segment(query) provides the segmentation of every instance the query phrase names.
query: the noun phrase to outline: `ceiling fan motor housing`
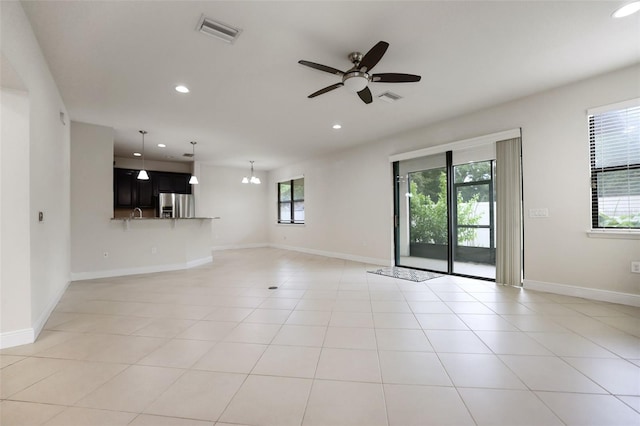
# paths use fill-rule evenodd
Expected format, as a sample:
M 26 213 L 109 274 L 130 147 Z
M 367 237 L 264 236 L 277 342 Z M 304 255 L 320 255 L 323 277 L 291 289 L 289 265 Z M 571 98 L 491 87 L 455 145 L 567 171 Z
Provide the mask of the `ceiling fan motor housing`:
M 364 56 L 362 53 L 358 52 L 353 52 L 348 55 L 348 59 L 357 67 L 362 60 Z

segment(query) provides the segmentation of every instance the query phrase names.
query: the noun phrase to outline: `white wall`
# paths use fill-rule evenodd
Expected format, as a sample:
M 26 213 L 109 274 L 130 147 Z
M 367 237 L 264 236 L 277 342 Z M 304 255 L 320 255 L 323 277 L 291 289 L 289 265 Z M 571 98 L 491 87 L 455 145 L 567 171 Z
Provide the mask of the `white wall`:
M 173 162 L 167 161 L 145 160 L 145 169 L 148 171 L 160 171 L 182 173 L 192 173 L 193 167 L 193 162 Z M 114 157 L 113 167 L 120 168 L 124 168 L 138 170 L 142 168 L 142 159 L 136 158 Z
M 113 128 L 85 123 L 71 122 L 71 208 L 72 226 L 71 230 L 72 250 L 71 276 L 73 280 L 180 269 L 211 261 L 211 220 L 136 220 L 132 221 L 112 220 L 113 208 Z
M 213 249 L 243 248 L 247 247 L 264 246 L 268 244 L 267 221 L 267 181 L 265 173 L 256 171 L 255 175 L 261 179 L 262 184 L 258 185 L 241 183 L 242 178 L 247 175 L 249 169 L 217 167 L 198 163 L 197 174 L 200 184 L 195 188 L 196 200 L 196 211 L 198 216 L 219 217 L 213 221 L 212 228 Z
M 82 123 L 73 121 L 71 126 L 71 272 L 77 272 L 97 269 L 102 263 L 103 252 L 95 253 L 89 248 L 99 241 L 91 242 L 97 238 L 96 227 L 103 229 L 113 216 L 113 168 L 110 160 L 113 156 L 113 128 Z
M 586 112 L 588 108 L 617 102 L 640 96 L 640 66 L 635 66 L 439 123 L 332 155 L 272 171 L 269 184 L 270 242 L 276 245 L 286 245 L 300 249 L 332 252 L 354 257 L 366 257 L 388 262 L 393 258 L 391 165 L 387 162 L 390 155 L 521 127 L 523 138 L 524 209 L 549 208 L 549 218 L 524 217 L 525 283 L 531 286 L 550 284 L 558 291 L 577 288 L 580 294 L 606 297 L 606 291 L 640 296 L 640 276 L 630 273 L 630 261 L 640 259 L 640 239 L 590 239 L 586 232 L 590 227 L 589 143 Z M 305 199 L 307 223 L 304 227 L 278 226 L 275 218 L 276 182 L 294 175 L 305 175 Z
M 268 200 L 269 239 L 271 244 L 278 247 L 299 249 L 307 252 L 338 257 L 371 263 L 388 265 L 391 261 L 392 236 L 391 221 L 393 210 L 392 197 L 392 173 L 386 147 L 379 143 L 373 143 L 365 148 L 361 147 L 344 151 L 319 159 L 271 171 L 269 175 Z M 277 224 L 277 183 L 297 177 L 304 174 L 305 194 L 305 225 Z
M 0 333 L 8 333 L 32 328 L 31 313 L 30 231 L 29 174 L 28 161 L 15 161 L 29 158 L 29 108 L 28 93 L 3 89 L 0 93 L 0 196 L 0 217 Z
M 24 85 L 29 97 L 29 142 L 28 157 L 13 158 L 29 175 L 29 208 L 27 213 L 29 232 L 22 237 L 29 238 L 29 261 L 31 293 L 30 304 L 32 335 L 37 335 L 68 284 L 70 258 L 69 125 L 61 123 L 60 112 L 67 116 L 67 111 L 20 2 L 0 2 L 0 35 L 2 55 L 10 64 Z M 44 222 L 38 223 L 38 211 L 44 212 Z M 14 344 L 22 338 L 27 339 L 27 333 L 9 343 Z M 21 282 L 10 282 L 2 285 L 17 286 Z M 3 337 L 8 332 L 3 329 Z

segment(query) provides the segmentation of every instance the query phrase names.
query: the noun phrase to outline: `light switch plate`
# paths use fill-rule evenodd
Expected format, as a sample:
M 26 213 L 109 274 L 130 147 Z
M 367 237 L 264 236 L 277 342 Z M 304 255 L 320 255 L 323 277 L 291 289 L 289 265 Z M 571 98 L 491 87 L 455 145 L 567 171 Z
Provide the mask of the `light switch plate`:
M 529 209 L 529 217 L 533 218 L 537 218 L 548 217 L 549 215 L 548 208 L 537 208 L 533 209 Z

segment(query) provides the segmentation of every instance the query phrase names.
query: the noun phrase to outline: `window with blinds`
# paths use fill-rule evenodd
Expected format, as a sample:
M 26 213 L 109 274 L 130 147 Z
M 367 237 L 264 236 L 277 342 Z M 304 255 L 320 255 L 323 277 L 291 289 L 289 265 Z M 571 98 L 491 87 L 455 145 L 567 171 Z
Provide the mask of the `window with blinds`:
M 589 112 L 590 152 L 592 200 L 592 228 L 640 229 L 640 99 Z

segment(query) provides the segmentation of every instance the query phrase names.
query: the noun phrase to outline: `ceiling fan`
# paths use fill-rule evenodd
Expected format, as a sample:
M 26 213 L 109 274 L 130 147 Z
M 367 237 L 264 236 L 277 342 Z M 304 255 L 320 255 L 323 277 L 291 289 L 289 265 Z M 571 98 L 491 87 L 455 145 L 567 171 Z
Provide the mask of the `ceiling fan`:
M 384 41 L 380 41 L 365 54 L 358 52 L 352 52 L 348 57 L 353 64 L 352 68 L 344 72 L 334 68 L 327 66 L 304 60 L 297 61 L 298 63 L 315 69 L 333 74 L 342 77 L 342 81 L 319 90 L 309 95 L 308 98 L 313 98 L 343 86 L 352 92 L 357 93 L 364 103 L 369 104 L 372 102 L 372 95 L 368 85 L 371 82 L 395 83 L 416 82 L 420 81 L 421 76 L 409 74 L 397 73 L 392 73 L 370 74 L 371 69 L 378 63 L 390 45 Z

